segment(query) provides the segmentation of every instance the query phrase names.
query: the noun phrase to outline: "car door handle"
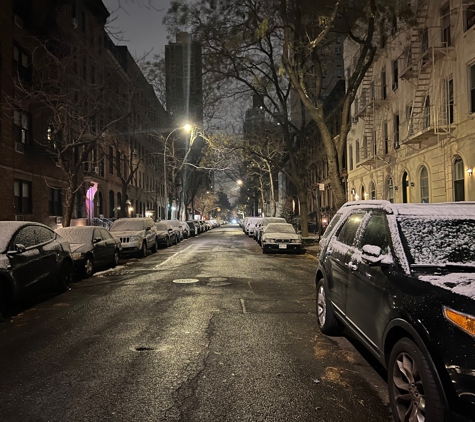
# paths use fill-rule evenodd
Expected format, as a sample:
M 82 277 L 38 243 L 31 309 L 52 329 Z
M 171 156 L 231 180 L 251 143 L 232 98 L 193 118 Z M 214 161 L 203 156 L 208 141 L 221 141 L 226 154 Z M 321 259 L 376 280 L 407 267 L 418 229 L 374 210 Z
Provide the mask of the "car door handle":
M 359 268 L 358 267 L 355 263 L 351 262 L 348 262 L 347 265 L 350 270 L 355 271 Z

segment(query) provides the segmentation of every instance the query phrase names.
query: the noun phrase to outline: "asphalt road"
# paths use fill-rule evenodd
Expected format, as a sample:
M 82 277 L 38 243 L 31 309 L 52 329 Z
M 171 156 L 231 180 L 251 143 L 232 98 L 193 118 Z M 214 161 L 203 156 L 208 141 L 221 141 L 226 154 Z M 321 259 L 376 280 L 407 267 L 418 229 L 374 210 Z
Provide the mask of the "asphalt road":
M 319 334 L 315 321 L 315 258 L 309 255 L 264 255 L 257 244 L 235 225 L 216 229 L 144 258 L 125 261 L 118 267 L 74 284 L 69 292 L 30 303 L 12 321 L 0 323 L 0 421 L 275 421 L 336 421 L 367 422 L 390 421 L 385 382 L 345 337 L 331 338 Z

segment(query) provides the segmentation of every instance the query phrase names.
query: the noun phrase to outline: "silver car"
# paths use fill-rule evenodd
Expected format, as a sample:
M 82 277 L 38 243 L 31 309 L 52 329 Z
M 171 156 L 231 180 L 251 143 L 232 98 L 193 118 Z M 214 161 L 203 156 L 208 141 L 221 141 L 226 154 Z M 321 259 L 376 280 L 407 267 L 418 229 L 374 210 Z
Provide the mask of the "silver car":
M 115 237 L 119 239 L 122 245 L 122 255 L 126 255 L 137 254 L 142 257 L 146 257 L 148 249 L 153 253 L 157 252 L 158 247 L 157 232 L 153 218 L 141 217 L 139 218 L 122 218 L 114 221 L 110 229 L 110 233 Z

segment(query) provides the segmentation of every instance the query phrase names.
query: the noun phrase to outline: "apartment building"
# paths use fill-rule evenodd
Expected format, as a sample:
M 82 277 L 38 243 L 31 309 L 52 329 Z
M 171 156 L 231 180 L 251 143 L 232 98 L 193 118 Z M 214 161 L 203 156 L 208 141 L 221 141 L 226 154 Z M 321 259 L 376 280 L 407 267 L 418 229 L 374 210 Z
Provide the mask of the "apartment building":
M 475 200 L 475 181 L 471 172 L 475 164 L 475 48 L 475 2 L 464 0 L 439 1 L 433 0 L 413 0 L 409 4 L 415 19 L 410 24 L 396 19 L 392 22 L 391 34 L 384 47 L 379 50 L 358 91 L 352 112 L 352 125 L 347 144 L 348 172 L 348 200 L 369 199 L 386 199 L 392 202 L 409 203 Z M 353 43 L 345 41 L 345 69 L 353 66 Z
M 104 29 L 109 13 L 101 0 L 78 0 L 66 2 L 47 0 L 8 0 L 0 6 L 0 102 L 2 110 L 0 117 L 0 177 L 4 182 L 0 188 L 5 201 L 0 213 L 0 220 L 30 220 L 42 222 L 52 227 L 62 223 L 68 196 L 73 204 L 69 216 L 72 224 L 92 224 L 94 219 L 101 219 L 150 214 L 158 218 L 162 215 L 165 202 L 161 162 L 163 158 L 163 131 L 170 127 L 166 113 L 126 47 L 116 46 Z

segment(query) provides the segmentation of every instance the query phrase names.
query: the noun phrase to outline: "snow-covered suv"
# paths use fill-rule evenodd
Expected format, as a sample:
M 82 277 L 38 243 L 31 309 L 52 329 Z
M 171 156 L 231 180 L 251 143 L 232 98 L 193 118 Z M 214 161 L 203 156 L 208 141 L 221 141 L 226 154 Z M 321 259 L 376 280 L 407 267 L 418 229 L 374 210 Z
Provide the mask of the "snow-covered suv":
M 347 203 L 335 214 L 321 241 L 321 250 L 316 276 L 317 324 L 324 334 L 339 333 L 344 326 L 387 368 L 389 396 L 395 422 L 410 420 L 434 422 L 473 420 L 475 413 L 475 259 L 475 202 L 424 204 L 395 204 L 385 201 L 361 201 Z
M 138 254 L 144 258 L 147 254 L 147 250 L 151 250 L 153 254 L 157 251 L 158 247 L 157 232 L 155 224 L 152 218 L 144 217 L 140 217 L 136 218 L 121 218 L 113 222 L 109 232 L 115 237 L 120 239 L 122 246 L 122 255 L 134 254 Z

